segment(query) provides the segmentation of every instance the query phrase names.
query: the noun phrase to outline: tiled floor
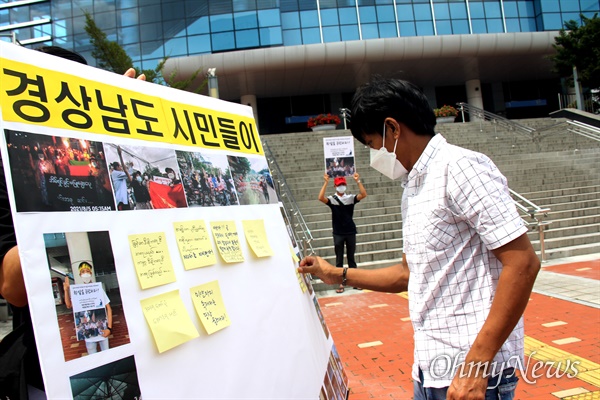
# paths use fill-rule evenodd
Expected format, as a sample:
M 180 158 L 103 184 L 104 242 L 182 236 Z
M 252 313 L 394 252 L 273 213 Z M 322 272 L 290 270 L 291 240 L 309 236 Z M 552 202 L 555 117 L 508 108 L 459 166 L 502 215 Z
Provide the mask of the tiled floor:
M 595 260 L 558 264 L 544 267 L 525 313 L 526 354 L 530 355 L 526 360 L 527 375 L 521 377 L 515 399 L 546 399 L 585 400 L 600 399 L 600 257 Z M 412 384 L 411 373 L 413 341 L 413 331 L 408 315 L 408 302 L 406 294 L 399 295 L 364 291 L 347 290 L 343 295 L 330 294 L 319 299 L 323 314 L 332 335 L 349 378 L 350 400 L 373 399 L 412 399 Z M 567 377 L 568 373 L 573 375 L 574 367 L 578 372 L 575 377 Z M 552 295 L 553 291 L 561 294 Z

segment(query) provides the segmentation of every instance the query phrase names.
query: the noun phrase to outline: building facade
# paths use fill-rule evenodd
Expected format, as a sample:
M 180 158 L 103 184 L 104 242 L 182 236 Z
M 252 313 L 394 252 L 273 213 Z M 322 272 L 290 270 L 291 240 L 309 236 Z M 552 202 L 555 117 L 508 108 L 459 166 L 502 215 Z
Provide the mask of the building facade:
M 348 106 L 354 88 L 375 73 L 412 80 L 425 90 L 433 107 L 462 101 L 511 118 L 542 116 L 558 108 L 557 95 L 563 89 L 546 56 L 551 54 L 555 36 L 566 20 L 581 21 L 581 14 L 590 18 L 600 11 L 600 0 L 180 0 L 176 1 L 158 0 L 7 0 L 0 2 L 0 32 L 4 40 L 15 40 L 29 48 L 50 43 L 80 52 L 92 65 L 91 46 L 85 30 L 85 13 L 90 13 L 108 38 L 121 44 L 140 69 L 154 68 L 164 57 L 169 57 L 166 70 L 183 78 L 197 71 L 215 68 L 221 99 L 252 105 L 263 133 L 305 130 L 307 116 L 325 112 L 338 112 L 339 108 Z

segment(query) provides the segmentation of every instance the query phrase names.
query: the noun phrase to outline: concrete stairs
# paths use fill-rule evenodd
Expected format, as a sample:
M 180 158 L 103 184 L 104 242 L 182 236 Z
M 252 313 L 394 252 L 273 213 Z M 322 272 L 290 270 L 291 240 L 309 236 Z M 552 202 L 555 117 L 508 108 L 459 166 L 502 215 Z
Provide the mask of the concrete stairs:
M 545 253 L 548 260 L 559 258 L 600 252 L 600 143 L 567 132 L 567 126 L 559 120 L 546 118 L 517 121 L 523 125 L 543 130 L 544 137 L 533 139 L 514 132 L 503 130 L 489 122 L 442 124 L 435 128 L 451 143 L 484 153 L 492 159 L 507 178 L 510 188 L 537 205 L 550 208 L 546 220 L 553 222 L 545 229 Z M 316 253 L 333 264 L 335 259 L 331 232 L 331 215 L 329 209 L 316 199 L 323 182 L 324 165 L 323 137 L 352 136 L 348 130 L 317 132 L 307 132 L 263 136 L 263 141 L 271 150 L 300 209 L 314 239 L 311 244 Z M 402 226 L 400 208 L 402 189 L 398 183 L 390 180 L 369 167 L 369 149 L 355 141 L 355 164 L 369 196 L 356 206 L 354 218 L 358 228 L 356 258 L 359 268 L 379 268 L 397 263 L 402 258 Z M 540 252 L 539 232 L 534 227 L 529 233 L 535 251 Z M 356 185 L 351 178 L 348 182 L 348 193 L 358 193 Z M 327 194 L 333 193 L 333 184 L 330 183 Z M 322 288 L 316 285 L 315 290 L 328 289 L 325 284 Z M 524 216 L 530 222 L 530 217 Z

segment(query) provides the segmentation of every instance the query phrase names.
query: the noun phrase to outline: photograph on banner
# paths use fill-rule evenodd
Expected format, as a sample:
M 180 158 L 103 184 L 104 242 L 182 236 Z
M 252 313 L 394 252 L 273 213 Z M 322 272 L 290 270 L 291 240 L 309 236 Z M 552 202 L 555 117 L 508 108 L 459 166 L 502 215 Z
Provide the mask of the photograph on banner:
M 129 343 L 129 334 L 121 303 L 121 297 L 109 233 L 105 231 L 43 234 L 53 289 L 55 305 L 65 361 L 69 361 L 87 355 L 117 347 Z
M 316 311 L 322 327 L 325 335 L 328 340 L 330 336 L 328 328 L 325 321 L 324 317 L 316 296 L 312 297 L 314 305 Z
M 89 370 L 70 377 L 70 383 L 72 395 L 74 400 L 102 399 L 141 399 L 141 393 L 134 356 L 130 356 Z
M 325 171 L 330 177 L 347 176 L 351 176 L 356 172 L 355 168 L 354 147 L 354 140 L 352 136 L 345 136 L 343 137 L 329 137 L 323 138 L 325 165 Z
M 278 204 L 278 199 L 277 194 L 275 190 L 273 180 L 265 157 L 252 157 L 228 156 L 228 160 L 235 187 L 239 197 L 239 203 L 242 205 L 265 204 Z
M 333 388 L 331 378 L 329 374 L 329 369 L 327 369 L 324 376 L 323 385 L 325 387 L 327 398 L 329 400 L 341 400 L 340 398 L 336 397 L 336 395 Z
M 327 366 L 327 374 L 331 383 L 331 386 L 334 393 L 335 398 L 343 399 L 347 398 L 345 397 L 346 391 L 343 384 L 341 376 L 337 372 L 335 368 L 335 361 L 330 356 L 329 362 Z
M 343 365 L 339 354 L 336 347 L 335 343 L 333 343 L 331 352 L 330 357 L 330 362 L 334 362 L 333 363 L 335 370 L 339 372 L 343 385 L 347 390 L 348 384 L 348 378 L 343 367 Z
M 195 207 L 200 206 L 204 207 L 221 206 L 239 205 L 237 194 L 226 155 L 206 152 L 194 152 L 176 151 L 178 163 L 182 178 L 189 207 Z
M 186 208 L 187 204 L 179 171 L 176 155 L 174 150 L 162 147 L 136 146 L 123 146 L 105 142 L 104 147 L 118 210 L 178 208 Z
M 11 130 L 5 130 L 17 212 L 58 211 L 105 211 L 116 210 L 112 193 L 108 170 L 101 142 L 65 137 L 51 136 Z

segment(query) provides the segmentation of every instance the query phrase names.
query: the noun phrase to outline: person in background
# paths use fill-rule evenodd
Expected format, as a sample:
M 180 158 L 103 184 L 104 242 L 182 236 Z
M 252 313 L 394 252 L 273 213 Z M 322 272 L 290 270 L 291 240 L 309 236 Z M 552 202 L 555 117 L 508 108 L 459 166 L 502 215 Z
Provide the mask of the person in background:
M 353 177 L 359 188 L 359 195 L 346 194 L 347 186 L 345 177 L 334 177 L 334 184 L 337 193 L 326 197 L 325 194 L 330 178 L 326 172 L 324 175 L 324 183 L 319 193 L 318 200 L 325 204 L 331 209 L 333 230 L 334 248 L 336 256 L 336 267 L 341 269 L 343 267 L 344 249 L 346 247 L 346 254 L 349 268 L 358 268 L 355 259 L 357 229 L 353 219 L 353 215 L 355 204 L 367 197 L 367 193 L 362 183 L 361 183 L 359 174 L 355 173 Z M 336 292 L 343 293 L 345 289 L 341 283 Z M 354 289 L 359 289 L 356 285 Z
M 487 156 L 449 144 L 441 134 L 435 134 L 435 117 L 424 93 L 409 81 L 377 78 L 357 89 L 352 101 L 352 136 L 371 148 L 371 166 L 390 179 L 397 180 L 403 187 L 402 208 L 403 257 L 400 263 L 386 268 L 353 270 L 335 268 L 319 257 L 306 257 L 300 262 L 299 272 L 313 274 L 329 284 L 353 285 L 376 291 L 396 293 L 408 290 L 410 318 L 414 329 L 414 359 L 412 375 L 414 382 L 414 399 L 513 399 L 517 380 L 515 368 L 523 364 L 524 350 L 523 314 L 541 265 L 527 236 L 527 228 L 519 215 L 509 192 L 506 179 Z
M 135 209 L 153 209 L 150 196 L 149 191 L 147 186 L 148 182 L 142 178 L 141 172 L 135 171 L 133 174 L 130 185 L 133 190 L 134 195 L 136 202 Z

